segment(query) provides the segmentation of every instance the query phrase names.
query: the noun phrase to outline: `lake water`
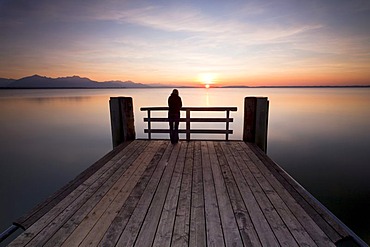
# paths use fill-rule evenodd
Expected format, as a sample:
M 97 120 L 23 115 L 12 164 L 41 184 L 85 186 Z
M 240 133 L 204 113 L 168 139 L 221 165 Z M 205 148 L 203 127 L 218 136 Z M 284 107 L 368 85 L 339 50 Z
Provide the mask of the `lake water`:
M 261 89 L 246 89 L 179 89 L 184 106 L 237 106 L 239 111 L 230 113 L 234 120 L 230 127 L 235 131 L 230 139 L 241 139 L 242 129 L 243 102 L 245 96 L 264 96 L 269 98 L 270 104 L 268 142 L 268 155 L 355 232 L 370 244 L 370 154 L 370 88 Z M 101 89 L 99 90 L 0 90 L 0 231 L 5 230 L 12 222 L 58 189 L 112 149 L 109 109 L 109 98 L 115 96 L 133 96 L 136 133 L 138 138 L 145 138 L 143 118 L 145 114 L 139 108 L 145 106 L 166 106 L 171 89 Z M 155 138 L 168 138 L 167 135 L 156 135 Z

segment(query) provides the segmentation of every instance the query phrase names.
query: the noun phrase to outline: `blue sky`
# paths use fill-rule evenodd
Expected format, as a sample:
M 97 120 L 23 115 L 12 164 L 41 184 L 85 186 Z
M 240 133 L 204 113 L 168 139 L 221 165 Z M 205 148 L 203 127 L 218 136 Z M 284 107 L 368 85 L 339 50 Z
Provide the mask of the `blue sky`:
M 189 84 L 209 82 L 224 85 L 336 85 L 370 84 L 370 1 L 355 0 L 323 1 L 263 1 L 118 1 L 114 0 L 102 1 L 41 0 L 37 1 L 0 0 L 0 77 L 19 78 L 34 74 L 56 77 L 71 75 L 77 75 L 101 81 L 110 80 L 130 80 L 143 83 L 168 83 Z

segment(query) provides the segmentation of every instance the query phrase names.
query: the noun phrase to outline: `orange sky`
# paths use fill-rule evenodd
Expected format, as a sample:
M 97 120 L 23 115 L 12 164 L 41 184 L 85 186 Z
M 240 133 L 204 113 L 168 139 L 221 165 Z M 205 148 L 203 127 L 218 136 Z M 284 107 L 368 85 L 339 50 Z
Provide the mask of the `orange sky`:
M 316 1 L 299 2 L 291 0 L 269 1 L 170 1 L 103 1 L 92 0 L 87 4 L 80 4 L 73 1 L 40 1 L 31 3 L 15 0 L 6 2 L 0 5 L 0 33 L 0 77 L 17 79 L 35 74 L 51 77 L 60 77 L 76 75 L 98 81 L 119 80 L 129 80 L 140 83 L 156 83 L 184 85 L 196 85 L 208 83 L 218 85 L 273 86 L 280 85 L 370 85 L 370 3 L 366 1 Z

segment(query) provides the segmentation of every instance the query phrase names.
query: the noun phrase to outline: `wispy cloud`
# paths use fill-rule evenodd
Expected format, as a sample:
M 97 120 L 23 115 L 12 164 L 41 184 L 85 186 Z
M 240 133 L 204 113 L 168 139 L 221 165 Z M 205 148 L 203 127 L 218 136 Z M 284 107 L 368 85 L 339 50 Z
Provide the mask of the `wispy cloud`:
M 247 80 L 249 75 L 283 74 L 287 77 L 311 73 L 320 73 L 325 69 L 340 72 L 352 70 L 357 66 L 365 76 L 366 66 L 370 64 L 370 53 L 369 49 L 370 31 L 366 27 L 370 20 L 367 14 L 370 10 L 368 1 L 338 1 L 334 4 L 317 0 L 313 1 L 299 2 L 290 0 L 272 1 L 180 1 L 176 2 L 132 0 L 121 1 L 115 0 L 100 1 L 96 0 L 86 1 L 58 1 L 42 0 L 31 2 L 15 0 L 0 2 L 0 30 L 2 34 L 0 41 L 0 49 L 2 73 L 19 73 L 25 71 L 55 71 L 55 66 L 63 69 L 58 73 L 65 73 L 69 71 L 89 77 L 93 74 L 105 78 L 141 80 L 145 82 L 154 77 L 170 80 L 171 77 L 192 79 L 200 72 L 216 72 L 225 78 L 243 78 Z M 341 15 L 347 16 L 347 21 L 340 20 Z

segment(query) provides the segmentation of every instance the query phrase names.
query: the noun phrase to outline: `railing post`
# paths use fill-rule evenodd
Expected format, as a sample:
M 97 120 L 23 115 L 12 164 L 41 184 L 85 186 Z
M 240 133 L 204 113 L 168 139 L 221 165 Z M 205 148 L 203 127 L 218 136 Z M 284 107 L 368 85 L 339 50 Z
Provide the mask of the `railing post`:
M 228 141 L 229 133 L 228 134 L 229 129 L 229 125 L 230 111 L 228 110 L 226 110 L 226 132 L 227 130 L 226 137 L 226 141 Z
M 133 102 L 132 97 L 111 97 L 109 102 L 110 108 L 111 125 L 113 148 L 124 142 L 131 140 L 135 140 L 136 136 L 134 123 Z
M 188 108 L 186 111 L 186 140 L 189 141 L 190 141 L 190 111 Z
M 148 122 L 148 139 L 151 140 L 151 111 L 149 110 L 147 110 Z
M 266 153 L 267 151 L 267 143 L 268 121 L 269 103 L 268 98 L 264 97 L 246 97 L 244 103 L 244 118 L 243 137 L 243 141 L 248 142 L 255 143 L 259 147 Z

